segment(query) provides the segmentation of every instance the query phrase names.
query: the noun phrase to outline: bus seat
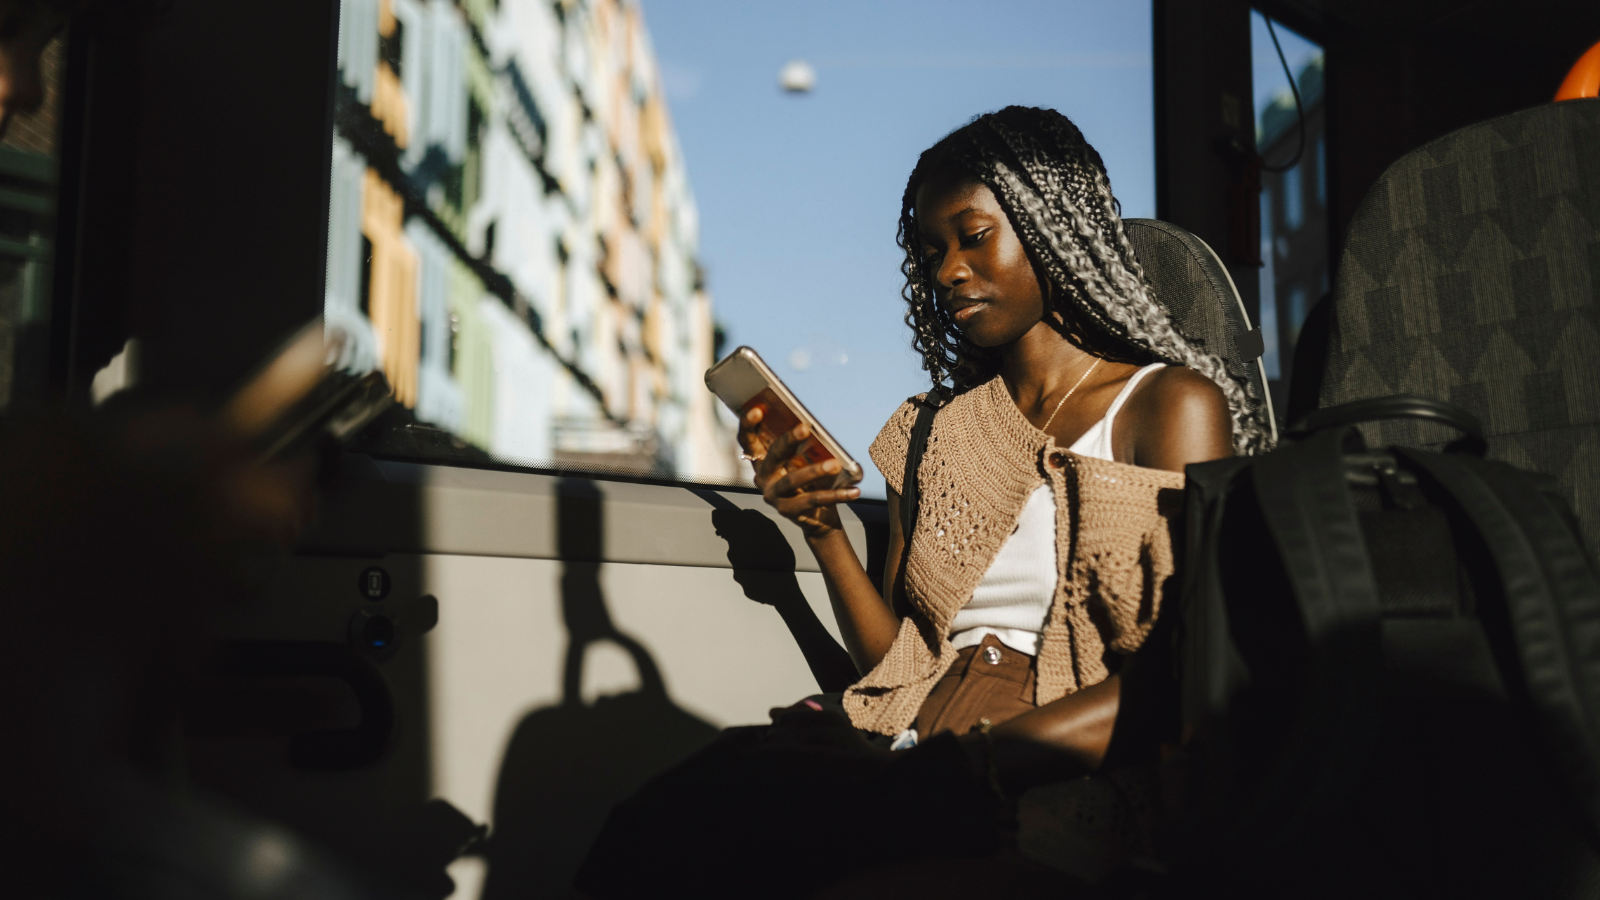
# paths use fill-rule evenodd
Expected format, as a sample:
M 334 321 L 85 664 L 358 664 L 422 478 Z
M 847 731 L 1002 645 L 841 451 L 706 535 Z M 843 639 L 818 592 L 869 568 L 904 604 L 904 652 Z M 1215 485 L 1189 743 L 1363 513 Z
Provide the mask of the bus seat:
M 1324 294 L 1311 308 L 1302 322 L 1294 344 L 1283 420 L 1292 424 L 1318 408 L 1323 374 L 1326 368 L 1329 334 L 1333 303 L 1331 291 Z
M 1577 99 L 1518 111 L 1453 132 L 1406 154 L 1384 172 L 1355 211 L 1336 276 L 1318 403 L 1321 407 L 1402 392 L 1437 397 L 1462 406 L 1484 423 L 1491 457 L 1556 476 L 1572 501 L 1592 550 L 1600 536 L 1600 164 L 1600 99 Z M 1361 427 L 1370 444 L 1438 448 L 1450 437 L 1439 425 L 1393 420 Z
M 1261 359 L 1264 346 L 1260 328 L 1251 329 L 1248 313 L 1224 264 L 1204 241 L 1181 227 L 1157 219 L 1124 219 L 1126 231 L 1157 301 L 1163 305 L 1180 333 L 1220 357 L 1233 377 L 1247 381 L 1267 408 L 1269 426 L 1276 437 L 1276 429 Z

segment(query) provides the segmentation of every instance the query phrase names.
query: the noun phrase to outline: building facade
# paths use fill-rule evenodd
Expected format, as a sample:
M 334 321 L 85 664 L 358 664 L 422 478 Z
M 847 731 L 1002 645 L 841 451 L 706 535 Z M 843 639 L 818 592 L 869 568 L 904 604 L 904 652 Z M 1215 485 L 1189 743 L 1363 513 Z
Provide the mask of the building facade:
M 711 480 L 736 478 L 738 463 L 731 418 L 717 408 L 701 379 L 715 352 L 711 303 L 697 266 L 697 212 L 640 11 L 634 0 L 342 0 L 325 321 L 346 369 L 381 369 L 418 421 L 448 431 L 500 459 L 539 466 L 596 467 Z

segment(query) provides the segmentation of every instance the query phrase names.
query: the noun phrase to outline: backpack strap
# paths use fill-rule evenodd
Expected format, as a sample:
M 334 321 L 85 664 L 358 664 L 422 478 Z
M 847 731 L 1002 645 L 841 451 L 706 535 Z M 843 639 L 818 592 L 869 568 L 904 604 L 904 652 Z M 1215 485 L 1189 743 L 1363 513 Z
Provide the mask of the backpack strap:
M 1504 587 L 1505 602 L 1528 696 L 1594 837 L 1600 838 L 1600 584 L 1585 546 L 1574 530 L 1570 513 L 1563 515 L 1564 500 L 1552 495 L 1529 475 L 1504 464 L 1397 447 L 1393 450 L 1428 473 L 1457 501 L 1486 544 Z
M 1251 817 L 1263 847 L 1311 825 L 1307 818 L 1335 806 L 1365 777 L 1382 730 L 1384 675 L 1381 622 L 1377 586 L 1345 472 L 1344 450 L 1354 428 L 1347 425 L 1318 433 L 1303 442 L 1256 458 L 1250 472 L 1262 514 L 1288 577 L 1311 651 L 1301 706 L 1305 712 L 1289 738 L 1279 764 L 1263 781 Z
M 903 476 L 900 503 L 901 532 L 904 540 L 901 565 L 893 594 L 892 606 L 897 614 L 903 617 L 910 614 L 905 602 L 905 561 L 909 560 L 912 538 L 920 507 L 920 490 L 918 482 L 918 470 L 925 454 L 935 415 L 953 397 L 950 389 L 943 385 L 937 385 L 922 398 L 911 397 L 909 401 L 918 406 L 918 414 L 911 432 Z

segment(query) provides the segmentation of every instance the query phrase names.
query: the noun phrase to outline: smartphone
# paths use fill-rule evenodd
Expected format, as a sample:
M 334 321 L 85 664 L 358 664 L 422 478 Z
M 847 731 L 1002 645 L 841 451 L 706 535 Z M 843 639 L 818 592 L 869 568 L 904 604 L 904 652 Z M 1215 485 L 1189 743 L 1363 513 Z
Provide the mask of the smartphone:
M 812 436 L 802 443 L 787 465 L 791 469 L 820 463 L 830 459 L 838 460 L 842 468 L 831 487 L 839 488 L 858 483 L 864 477 L 862 468 L 809 412 L 753 349 L 741 346 L 706 371 L 705 380 L 708 388 L 742 420 L 751 409 L 759 407 L 765 412 L 756 432 L 768 444 L 803 422 L 808 425 Z

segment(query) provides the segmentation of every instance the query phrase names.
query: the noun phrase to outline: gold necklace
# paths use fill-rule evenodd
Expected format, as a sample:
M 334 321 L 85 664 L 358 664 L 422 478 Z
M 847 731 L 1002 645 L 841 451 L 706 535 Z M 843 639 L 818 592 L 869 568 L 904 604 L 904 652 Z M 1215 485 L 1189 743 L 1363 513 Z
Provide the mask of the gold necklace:
M 1049 426 L 1066 401 L 1082 384 L 1098 365 L 1100 358 L 1095 358 L 1091 365 L 1078 380 L 1063 396 L 1040 430 L 1047 432 Z

